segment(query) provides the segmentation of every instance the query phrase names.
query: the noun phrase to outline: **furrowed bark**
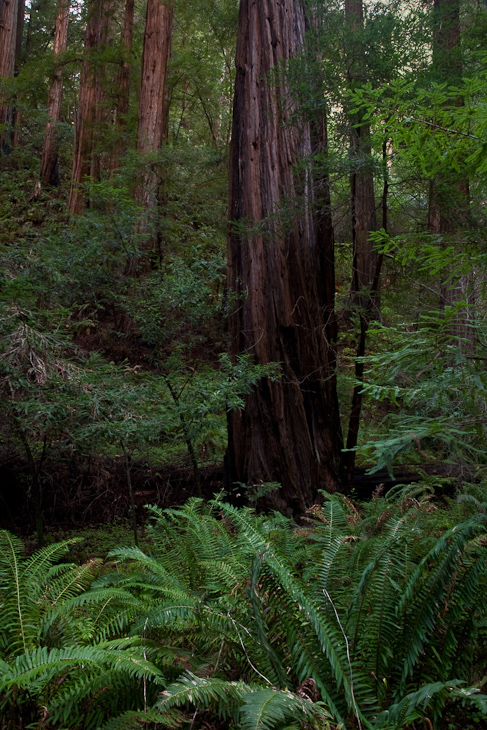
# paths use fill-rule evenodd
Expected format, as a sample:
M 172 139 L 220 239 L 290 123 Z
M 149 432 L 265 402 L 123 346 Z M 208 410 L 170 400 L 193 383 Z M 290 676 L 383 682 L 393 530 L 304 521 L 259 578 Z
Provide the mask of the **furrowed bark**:
M 22 44 L 24 24 L 25 14 L 25 0 L 18 0 L 19 6 L 17 16 L 16 39 L 16 44 L 14 70 L 14 77 L 19 74 L 22 61 Z M 12 114 L 13 124 L 12 145 L 14 148 L 18 146 L 20 140 L 21 120 L 20 104 L 21 98 L 20 94 L 17 98 Z
M 171 51 L 174 8 L 172 4 L 153 0 L 148 0 L 142 62 L 142 72 L 137 141 L 137 150 L 143 156 L 159 150 L 168 135 L 167 72 Z M 149 211 L 157 206 L 161 182 L 154 170 L 149 167 L 138 186 L 136 196 L 140 203 Z
M 82 185 L 87 178 L 98 179 L 100 171 L 100 158 L 96 148 L 101 126 L 106 116 L 104 105 L 104 68 L 102 63 L 94 58 L 94 54 L 100 52 L 108 41 L 112 14 L 112 0 L 93 0 L 90 10 L 84 41 L 85 54 L 81 74 L 78 106 L 75 129 L 75 138 L 71 186 L 68 206 L 71 213 L 80 214 L 88 202 Z
M 62 66 L 55 66 L 51 79 L 48 100 L 48 120 L 45 130 L 40 176 L 41 184 L 57 186 L 60 184 L 58 159 L 58 147 L 56 139 L 56 126 L 60 119 L 63 88 L 63 73 Z M 67 46 L 70 0 L 58 0 L 53 52 L 55 59 L 66 51 Z
M 324 221 L 317 224 L 312 215 L 313 184 L 311 163 L 298 174 L 292 166 L 312 154 L 312 137 L 309 122 L 298 123 L 287 86 L 283 65 L 303 49 L 305 21 L 303 5 L 297 0 L 241 0 L 236 61 L 236 77 L 230 173 L 230 222 L 227 285 L 235 306 L 229 318 L 232 357 L 248 353 L 257 364 L 282 363 L 282 377 L 277 383 L 263 378 L 246 401 L 245 409 L 232 412 L 228 415 L 229 445 L 226 459 L 227 481 L 256 485 L 265 482 L 281 482 L 282 488 L 272 505 L 299 514 L 316 501 L 319 488 L 332 492 L 340 486 L 341 437 L 335 379 L 335 352 L 327 337 L 326 325 L 333 316 L 333 303 L 326 285 L 331 264 L 324 240 Z
M 126 124 L 126 119 L 129 109 L 130 75 L 130 54 L 132 46 L 134 17 L 134 0 L 126 0 L 124 19 L 123 42 L 123 51 L 124 55 L 121 63 L 120 70 L 119 88 L 116 115 L 116 122 L 119 132 L 119 138 L 117 141 L 113 156 L 112 165 L 113 170 L 119 169 L 120 159 L 126 151 L 126 142 L 124 135 Z
M 2 14 L 2 18 L 0 26 L 0 81 L 13 76 L 15 68 L 17 33 L 19 5 L 19 0 L 5 0 L 3 4 Z M 0 125 L 12 125 L 12 108 L 4 96 L 0 94 Z M 11 139 L 9 128 L 2 130 L 0 127 L 0 153 L 7 153 L 10 151 Z

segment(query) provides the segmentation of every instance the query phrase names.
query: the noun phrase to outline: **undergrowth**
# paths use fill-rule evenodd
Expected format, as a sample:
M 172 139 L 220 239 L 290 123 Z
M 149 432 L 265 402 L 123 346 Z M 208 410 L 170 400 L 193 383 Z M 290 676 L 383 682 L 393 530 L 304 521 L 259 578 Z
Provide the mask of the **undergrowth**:
M 485 494 L 464 495 L 438 505 L 428 484 L 397 489 L 360 506 L 339 495 L 325 495 L 324 504 L 312 509 L 300 527 L 280 514 L 263 515 L 216 500 L 208 504 L 196 498 L 176 510 L 151 508 L 153 523 L 148 529 L 147 550 L 131 547 L 112 549 L 105 569 L 95 560 L 80 566 L 59 563 L 70 544 L 52 545 L 26 558 L 21 543 L 7 532 L 1 532 L 0 575 L 0 620 L 5 630 L 1 645 L 0 716 L 4 726 L 60 728 L 208 728 L 351 728 L 398 730 L 419 723 L 432 728 L 457 727 L 456 718 L 464 718 L 464 725 L 487 722 L 487 697 L 481 693 L 487 671 L 487 613 L 485 608 L 487 525 Z

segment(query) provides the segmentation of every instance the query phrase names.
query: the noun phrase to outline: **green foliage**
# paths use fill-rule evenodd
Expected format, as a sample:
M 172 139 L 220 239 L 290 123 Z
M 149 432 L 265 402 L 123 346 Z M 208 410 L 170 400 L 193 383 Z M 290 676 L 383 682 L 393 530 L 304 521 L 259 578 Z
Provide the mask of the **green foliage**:
M 127 575 L 101 578 L 95 591 L 128 591 L 141 602 L 134 631 L 173 647 L 174 654 L 191 652 L 192 672 L 167 689 L 160 708 L 191 703 L 197 709 L 210 704 L 221 716 L 236 718 L 234 706 L 246 707 L 242 684 L 224 679 L 236 671 L 246 681 L 268 684 L 266 689 L 253 694 L 251 710 L 241 710 L 240 722 L 256 721 L 264 707 L 265 722 L 281 721 L 286 702 L 272 695 L 312 679 L 336 721 L 346 722 L 349 713 L 359 718 L 365 727 L 398 727 L 427 712 L 439 718 L 446 703 L 471 698 L 482 707 L 485 700 L 475 688 L 466 690 L 478 668 L 475 650 L 477 632 L 483 630 L 482 587 L 486 582 L 485 509 L 476 501 L 452 503 L 450 515 L 432 505 L 430 492 L 420 487 L 401 491 L 394 497 L 373 500 L 362 518 L 353 505 L 341 497 L 328 498 L 311 529 L 303 531 L 281 516 L 261 517 L 218 501 L 206 508 L 196 499 L 179 509 L 153 510 L 157 518 L 152 530 L 155 558 L 133 548 L 116 551 L 111 556 L 131 565 Z M 299 722 L 299 712 L 291 697 L 292 719 Z M 445 531 L 445 517 L 453 525 Z M 413 693 L 419 681 L 423 689 Z
M 486 386 L 482 355 L 471 356 L 469 350 L 465 352 L 456 334 L 452 334 L 460 316 L 465 321 L 465 303 L 459 303 L 440 312 L 431 312 L 420 320 L 414 329 L 408 326 L 385 327 L 377 324 L 371 329 L 372 345 L 377 353 L 366 358 L 367 378 L 364 391 L 371 399 L 392 405 L 382 424 L 383 434 L 362 445 L 361 452 L 369 462 L 373 460 L 376 469 L 391 468 L 393 463 L 416 450 L 415 458 L 428 459 L 427 453 L 442 453 L 451 462 L 471 464 L 476 470 L 484 468 Z M 481 328 L 477 328 L 478 338 L 483 337 Z M 466 327 L 474 328 L 473 323 Z
M 198 724 L 199 714 L 210 712 L 244 730 L 328 725 L 332 721 L 351 727 L 398 729 L 426 715 L 435 725 L 455 703 L 473 703 L 475 712 L 486 715 L 487 698 L 479 693 L 475 678 L 487 669 L 481 647 L 486 625 L 483 595 L 487 580 L 485 505 L 474 499 L 452 501 L 448 509 L 434 505 L 429 488 L 409 487 L 357 508 L 346 498 L 328 495 L 322 507 L 314 510 L 311 526 L 300 529 L 281 515 L 256 516 L 254 512 L 217 501 L 207 505 L 195 498 L 180 508 L 162 511 L 153 507 L 152 555 L 135 548 L 120 548 L 109 555 L 117 564 L 117 573 L 100 575 L 91 586 L 94 564 L 80 567 L 52 564 L 67 545 L 50 546 L 29 558 L 22 557 L 20 542 L 2 532 L 0 599 L 3 623 L 9 632 L 2 647 L 3 707 L 31 702 L 46 706 L 52 727 L 76 727 L 82 717 L 84 727 L 131 728 L 139 721 Z
M 81 566 L 57 562 L 66 552 L 73 540 L 43 548 L 29 557 L 24 557 L 21 542 L 6 531 L 0 531 L 0 619 L 2 627 L 0 650 L 0 718 L 10 718 L 20 713 L 34 721 L 45 704 L 49 705 L 50 721 L 54 727 L 77 727 L 81 721 L 86 728 L 96 728 L 108 712 L 113 713 L 124 708 L 119 696 L 125 693 L 131 702 L 137 701 L 139 680 L 148 676 L 156 686 L 161 682 L 161 671 L 145 657 L 152 652 L 143 647 L 138 639 L 119 638 L 109 641 L 92 641 L 93 621 L 80 608 L 80 598 L 92 582 L 98 570 L 96 560 Z

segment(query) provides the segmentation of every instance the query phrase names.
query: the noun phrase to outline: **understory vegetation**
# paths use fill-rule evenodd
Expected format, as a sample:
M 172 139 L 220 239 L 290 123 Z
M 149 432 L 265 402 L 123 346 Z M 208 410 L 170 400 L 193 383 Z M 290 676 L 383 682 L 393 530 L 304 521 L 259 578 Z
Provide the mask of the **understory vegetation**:
M 279 513 L 258 516 L 251 508 L 237 508 L 219 499 L 208 503 L 194 497 L 181 508 L 151 508 L 152 518 L 147 537 L 151 549 L 129 547 L 112 550 L 105 561 L 94 558 L 81 565 L 61 562 L 74 540 L 53 544 L 26 557 L 21 542 L 7 531 L 0 533 L 0 618 L 3 629 L 0 651 L 0 715 L 3 727 L 116 728 L 164 727 L 265 729 L 278 728 L 354 728 L 395 730 L 424 720 L 424 726 L 468 728 L 487 718 L 487 696 L 482 693 L 487 661 L 486 564 L 487 518 L 485 492 L 475 490 L 437 503 L 429 486 L 414 485 L 376 494 L 367 504 L 354 503 L 345 497 L 327 495 L 323 504 L 312 509 L 300 527 Z

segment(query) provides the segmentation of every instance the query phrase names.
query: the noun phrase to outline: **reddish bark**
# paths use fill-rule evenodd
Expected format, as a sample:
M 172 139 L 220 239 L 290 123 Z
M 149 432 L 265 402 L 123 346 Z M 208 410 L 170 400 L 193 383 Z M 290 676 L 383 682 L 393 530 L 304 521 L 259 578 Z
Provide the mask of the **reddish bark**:
M 19 0 L 19 4 L 17 16 L 16 35 L 16 44 L 15 53 L 14 72 L 16 76 L 19 72 L 22 60 L 22 44 L 25 14 L 25 0 Z
M 164 3 L 159 0 L 148 0 L 142 62 L 141 93 L 140 92 L 137 150 L 142 154 L 153 152 L 160 149 L 168 134 L 167 74 L 168 64 L 171 53 L 174 8 L 172 4 Z M 149 169 L 137 190 L 137 198 L 147 209 L 156 206 L 158 195 L 158 180 L 154 172 Z
M 245 409 L 229 413 L 229 447 L 226 460 L 228 481 L 255 485 L 277 481 L 283 485 L 275 506 L 301 512 L 315 502 L 320 488 L 335 492 L 340 482 L 341 438 L 335 382 L 335 352 L 328 336 L 333 329 L 333 297 L 325 290 L 333 262 L 327 259 L 325 222 L 317 223 L 311 212 L 313 186 L 311 165 L 304 170 L 298 180 L 292 166 L 312 152 L 312 137 L 309 123 L 291 122 L 292 103 L 281 67 L 303 48 L 305 14 L 300 0 L 241 0 L 239 19 L 230 178 L 230 222 L 227 283 L 235 303 L 229 319 L 232 357 L 248 353 L 256 363 L 281 362 L 282 378 L 276 383 L 264 378 L 247 398 Z M 298 186 L 303 195 L 296 197 Z M 279 76 L 271 82 L 270 74 Z
M 22 59 L 22 44 L 25 13 L 25 0 L 19 0 L 19 6 L 17 16 L 16 39 L 15 59 L 14 68 L 14 75 L 17 76 L 20 70 Z M 20 136 L 21 113 L 18 103 L 20 100 L 20 95 L 17 100 L 17 103 L 13 111 L 13 124 L 12 147 L 18 147 Z
M 55 65 L 51 80 L 48 98 L 48 121 L 46 125 L 41 165 L 40 180 L 43 185 L 59 185 L 58 158 L 58 153 L 56 139 L 56 126 L 60 119 L 63 87 L 63 75 L 62 66 Z M 70 0 L 58 0 L 56 23 L 53 50 L 55 62 L 58 56 L 66 51 L 67 45 Z
M 13 76 L 15 67 L 19 4 L 19 0 L 5 0 L 3 5 L 2 16 L 2 21 L 0 25 L 0 80 Z M 8 104 L 5 99 L 0 96 L 0 125 L 11 124 L 12 109 Z M 0 151 L 4 150 L 9 147 L 9 137 L 8 133 L 0 132 Z
M 102 123 L 107 115 L 104 105 L 104 66 L 94 58 L 94 54 L 99 53 L 108 42 L 112 12 L 112 0 L 92 0 L 84 41 L 85 59 L 82 66 L 77 114 L 76 118 L 74 152 L 71 185 L 68 207 L 71 213 L 80 214 L 87 203 L 82 185 L 86 178 L 98 179 L 100 170 L 100 160 L 97 148 Z
M 130 64 L 129 59 L 132 46 L 134 17 L 134 0 L 126 0 L 124 19 L 123 42 L 123 59 L 121 63 L 117 108 L 116 111 L 116 122 L 120 135 L 116 145 L 113 156 L 112 165 L 114 170 L 118 168 L 120 159 L 124 153 L 126 148 L 126 143 L 123 135 L 126 124 L 126 116 L 129 110 L 130 74 Z

